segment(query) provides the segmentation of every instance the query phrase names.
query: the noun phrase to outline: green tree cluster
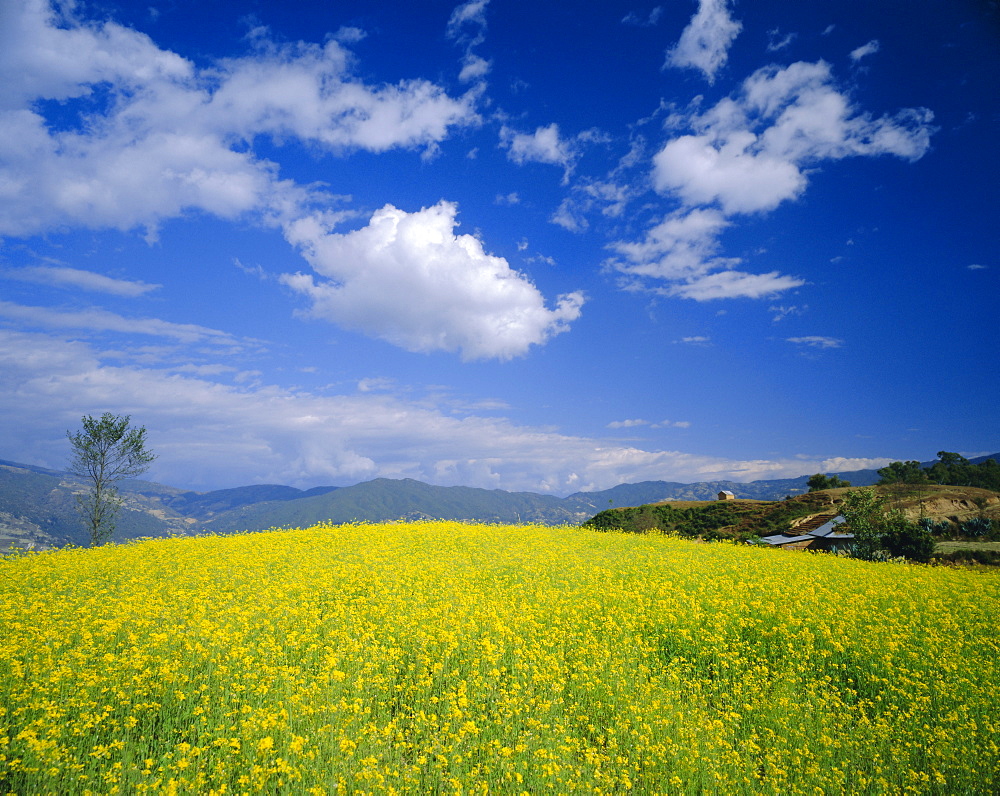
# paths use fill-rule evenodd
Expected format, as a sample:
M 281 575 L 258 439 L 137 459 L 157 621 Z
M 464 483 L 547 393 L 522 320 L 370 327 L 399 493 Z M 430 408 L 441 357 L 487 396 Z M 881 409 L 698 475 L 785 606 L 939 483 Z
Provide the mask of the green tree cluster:
M 883 561 L 895 557 L 901 557 L 922 562 L 929 561 L 934 551 L 935 543 L 930 531 L 923 525 L 907 520 L 900 510 L 889 507 L 886 496 L 880 495 L 875 488 L 868 487 L 850 491 L 845 497 L 841 510 L 848 528 L 855 538 L 853 555 L 866 560 Z
M 917 461 L 894 462 L 878 471 L 880 485 L 907 485 L 916 486 L 929 483 L 943 485 L 976 487 L 1000 492 L 1000 463 L 993 459 L 988 459 L 978 464 L 973 464 L 960 454 L 946 451 L 938 451 L 938 461 L 925 469 Z
M 120 480 L 137 476 L 147 470 L 156 457 L 146 449 L 146 431 L 145 427 L 131 428 L 129 416 L 118 416 L 106 412 L 99 420 L 88 415 L 82 418 L 82 429 L 74 433 L 66 432 L 73 450 L 69 471 L 86 479 L 90 490 L 84 495 L 78 496 L 78 504 L 82 519 L 90 536 L 92 547 L 111 541 L 116 525 L 116 518 L 123 502 L 115 486 Z
M 817 473 L 810 477 L 807 482 L 810 492 L 828 489 L 843 488 L 850 487 L 852 483 L 841 479 L 835 475 L 826 475 L 821 473 Z

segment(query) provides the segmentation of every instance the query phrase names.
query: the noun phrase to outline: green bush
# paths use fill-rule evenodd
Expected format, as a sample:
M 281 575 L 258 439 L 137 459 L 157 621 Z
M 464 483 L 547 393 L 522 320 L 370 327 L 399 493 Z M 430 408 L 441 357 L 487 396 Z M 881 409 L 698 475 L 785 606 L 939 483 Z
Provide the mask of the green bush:
M 980 537 L 989 535 L 993 529 L 992 522 L 989 518 L 983 517 L 976 517 L 967 520 L 961 524 L 960 529 L 961 533 L 968 537 Z

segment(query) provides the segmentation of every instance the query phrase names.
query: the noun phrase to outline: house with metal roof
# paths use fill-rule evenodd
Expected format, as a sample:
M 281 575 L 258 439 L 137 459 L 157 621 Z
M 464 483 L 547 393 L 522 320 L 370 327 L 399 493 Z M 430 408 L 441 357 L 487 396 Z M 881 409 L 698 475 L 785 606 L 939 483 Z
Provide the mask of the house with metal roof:
M 718 493 L 717 497 L 719 501 L 726 500 L 735 500 L 736 498 L 735 494 L 731 491 L 727 490 L 723 490 Z
M 823 550 L 834 552 L 849 549 L 853 544 L 854 534 L 839 529 L 846 521 L 842 515 L 837 515 L 831 518 L 815 518 L 827 520 L 816 527 L 812 527 L 812 523 L 804 523 L 780 534 L 765 537 L 761 540 L 767 544 L 785 549 L 800 549 Z

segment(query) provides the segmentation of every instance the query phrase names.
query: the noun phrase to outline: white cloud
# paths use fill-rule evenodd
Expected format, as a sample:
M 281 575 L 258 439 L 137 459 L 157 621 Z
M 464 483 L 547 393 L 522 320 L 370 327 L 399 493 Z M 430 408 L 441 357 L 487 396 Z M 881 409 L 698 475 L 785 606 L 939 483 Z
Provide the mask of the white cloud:
M 696 336 L 689 336 L 681 338 L 681 342 L 694 345 L 704 345 L 711 342 L 711 337 L 698 335 Z
M 799 316 L 808 310 L 808 306 L 804 305 L 800 307 L 796 305 L 786 306 L 776 306 L 768 307 L 768 311 L 776 314 L 772 318 L 772 322 L 777 323 L 790 316 Z
M 710 83 L 714 82 L 716 73 L 725 63 L 728 57 L 728 49 L 742 28 L 742 24 L 730 18 L 727 0 L 700 0 L 698 10 L 682 33 L 678 42 L 667 54 L 666 66 L 672 66 L 682 68 L 695 68 L 701 70 Z
M 218 488 L 250 483 L 285 483 L 304 488 L 321 484 L 348 484 L 377 477 L 414 478 L 436 484 L 565 493 L 645 480 L 746 480 L 787 477 L 849 467 L 822 466 L 822 462 L 849 462 L 835 459 L 733 460 L 676 451 L 642 449 L 593 438 L 572 436 L 513 423 L 504 418 L 462 414 L 376 390 L 340 395 L 320 395 L 291 391 L 265 384 L 225 385 L 191 374 L 149 368 L 108 366 L 89 344 L 0 329 L 0 411 L 6 422 L 2 458 L 60 468 L 69 460 L 65 431 L 78 427 L 81 415 L 108 412 L 130 415 L 149 430 L 150 446 L 160 456 L 148 477 L 187 488 Z
M 480 80 L 487 75 L 492 66 L 490 62 L 479 56 L 470 53 L 465 56 L 462 61 L 462 67 L 459 74 L 459 80 L 462 82 L 472 82 Z
M 822 349 L 831 349 L 843 347 L 844 341 L 840 339 L 823 336 L 803 336 L 797 337 L 787 338 L 787 341 L 799 345 Z
M 767 32 L 768 37 L 767 52 L 775 52 L 787 47 L 797 38 L 797 34 L 791 33 L 782 36 L 779 29 L 775 28 Z
M 175 53 L 158 49 L 147 36 L 109 21 L 92 24 L 78 19 L 66 4 L 56 11 L 43 2 L 8 2 L 0 36 L 0 235 L 27 235 L 68 227 L 131 229 L 144 226 L 154 231 L 160 221 L 196 209 L 229 219 L 251 212 L 289 213 L 309 197 L 306 190 L 278 178 L 276 165 L 256 157 L 251 146 L 257 137 L 268 136 L 278 143 L 293 137 L 335 152 L 359 148 L 379 152 L 394 148 L 433 148 L 453 127 L 478 123 L 471 95 L 456 99 L 426 80 L 409 80 L 394 85 L 368 86 L 351 74 L 351 54 L 334 39 L 322 46 L 305 43 L 275 45 L 258 36 L 253 54 L 220 62 L 202 71 Z M 67 118 L 79 113 L 80 124 L 57 130 L 35 109 L 37 100 L 60 100 Z
M 224 332 L 194 324 L 180 324 L 153 318 L 129 318 L 101 309 L 62 311 L 46 307 L 26 306 L 0 300 L 0 315 L 24 327 L 35 328 L 77 329 L 98 332 L 113 332 L 164 337 L 187 343 L 199 342 L 232 347 L 241 345 L 240 341 Z
M 530 162 L 557 165 L 564 167 L 564 183 L 567 181 L 577 155 L 574 141 L 561 138 L 558 125 L 553 123 L 547 126 L 540 126 L 531 134 L 519 133 L 506 126 L 502 127 L 500 132 L 501 146 L 507 149 L 507 155 L 510 160 L 520 165 Z
M 459 76 L 460 82 L 472 82 L 479 81 L 487 75 L 492 66 L 491 62 L 473 52 L 474 48 L 484 42 L 487 25 L 486 10 L 489 0 L 469 0 L 454 9 L 447 26 L 446 36 L 465 46 L 465 53 L 462 60 L 462 66 Z
M 967 266 L 967 270 L 987 270 L 988 266 L 980 264 L 971 264 Z
M 739 259 L 719 257 L 720 244 L 717 238 L 729 224 L 719 211 L 712 209 L 696 209 L 687 212 L 679 211 L 666 217 L 648 231 L 643 242 L 615 242 L 611 248 L 625 258 L 624 262 L 613 260 L 614 267 L 625 273 L 674 281 L 700 275 L 711 269 L 733 267 Z
M 489 0 L 468 0 L 454 9 L 447 25 L 447 34 L 450 38 L 464 40 L 470 37 L 477 43 L 481 43 L 487 24 L 485 14 Z M 468 33 L 469 28 L 474 29 L 472 34 Z
M 287 225 L 287 240 L 300 249 L 321 279 L 305 274 L 285 275 L 282 281 L 311 299 L 310 314 L 416 352 L 460 351 L 463 359 L 510 358 L 524 354 L 532 346 L 568 329 L 568 324 L 579 316 L 584 299 L 580 292 L 559 296 L 554 310 L 546 309 L 543 297 L 524 275 L 512 270 L 505 259 L 485 253 L 482 242 L 469 234 L 455 235 L 457 206 L 444 201 L 411 214 L 388 205 L 375 213 L 366 227 L 346 234 L 333 233 L 313 219 L 303 219 Z
M 770 296 L 804 284 L 803 280 L 775 272 L 759 275 L 734 270 L 740 259 L 720 257 L 720 236 L 729 223 L 720 211 L 712 209 L 697 209 L 673 213 L 651 228 L 642 242 L 617 242 L 610 247 L 621 256 L 609 260 L 606 265 L 628 276 L 646 280 L 664 280 L 666 287 L 652 289 L 663 294 L 700 301 L 740 297 L 757 298 Z
M 613 421 L 607 424 L 607 427 L 612 429 L 629 428 L 650 425 L 649 421 L 641 419 L 627 419 L 620 421 Z
M 797 62 L 787 67 L 767 66 L 747 77 L 736 96 L 724 98 L 707 110 L 676 119 L 671 128 L 684 125 L 691 131 L 668 140 L 653 158 L 652 180 L 655 190 L 680 202 L 681 207 L 650 228 L 642 242 L 617 242 L 610 247 L 622 256 L 608 265 L 634 278 L 667 280 L 656 292 L 698 300 L 771 296 L 805 284 L 801 279 L 776 272 L 753 274 L 734 270 L 741 260 L 721 257 L 720 237 L 735 215 L 767 212 L 801 195 L 808 186 L 808 171 L 820 162 L 854 156 L 892 155 L 915 161 L 929 149 L 932 113 L 925 109 L 909 109 L 877 119 L 852 107 L 849 97 L 835 86 L 829 64 Z
M 550 218 L 551 222 L 571 232 L 582 232 L 589 228 L 589 223 L 584 215 L 579 211 L 575 202 L 570 198 L 566 198 L 559 205 Z
M 751 274 L 732 270 L 728 270 L 694 277 L 685 282 L 671 286 L 667 291 L 671 295 L 702 301 L 727 298 L 755 298 L 769 297 L 805 284 L 804 280 L 774 272 L 763 274 Z
M 608 428 L 614 429 L 629 428 L 647 426 L 652 429 L 656 430 L 670 428 L 689 428 L 692 424 L 687 421 L 675 421 L 665 420 L 658 422 L 652 422 L 642 419 L 628 419 L 621 421 L 614 421 L 607 424 Z
M 646 15 L 640 15 L 633 11 L 628 12 L 621 20 L 623 24 L 641 27 L 651 27 L 657 25 L 664 11 L 662 6 L 656 6 Z
M 880 48 L 880 44 L 878 40 L 872 40 L 867 43 L 857 48 L 850 53 L 851 59 L 856 62 L 867 56 L 878 52 Z
M 688 205 L 711 204 L 717 202 L 727 214 L 771 210 L 785 200 L 799 195 L 805 189 L 806 179 L 794 163 L 764 152 L 755 152 L 752 148 L 757 142 L 757 137 L 748 131 L 727 133 L 722 141 L 712 135 L 684 136 L 669 141 L 654 158 L 654 185 L 661 193 L 673 193 Z
M 162 285 L 113 278 L 89 271 L 67 267 L 43 266 L 32 266 L 0 271 L 0 277 L 10 279 L 54 286 L 64 288 L 73 288 L 125 297 L 137 297 L 157 289 Z
M 654 158 L 653 182 L 658 191 L 675 195 L 688 205 L 718 204 L 728 214 L 768 211 L 804 192 L 808 181 L 802 167 L 824 160 L 856 156 L 893 155 L 915 161 L 928 150 L 932 115 L 927 109 L 910 109 L 876 120 L 853 109 L 847 96 L 835 88 L 828 64 L 799 62 L 783 68 L 773 66 L 762 68 L 746 79 L 737 98 L 726 98 L 700 116 L 692 116 L 689 122 L 696 132 L 669 140 Z

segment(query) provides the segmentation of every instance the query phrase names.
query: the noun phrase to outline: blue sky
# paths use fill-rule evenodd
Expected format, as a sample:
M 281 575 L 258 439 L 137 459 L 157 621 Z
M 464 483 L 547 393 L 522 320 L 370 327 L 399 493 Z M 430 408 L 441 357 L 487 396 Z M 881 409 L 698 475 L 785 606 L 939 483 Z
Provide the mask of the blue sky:
M 894 459 L 933 459 L 942 448 L 972 455 L 1000 450 L 997 308 L 1000 200 L 1000 18 L 996 2 L 941 0 L 912 3 L 602 2 L 239 3 L 0 1 L 0 408 L 6 423 L 0 457 L 60 468 L 69 456 L 65 433 L 85 414 L 120 413 L 145 426 L 158 459 L 147 477 L 195 490 L 268 482 L 308 487 L 386 477 L 559 494 L 643 480 L 752 480 L 882 465 Z

